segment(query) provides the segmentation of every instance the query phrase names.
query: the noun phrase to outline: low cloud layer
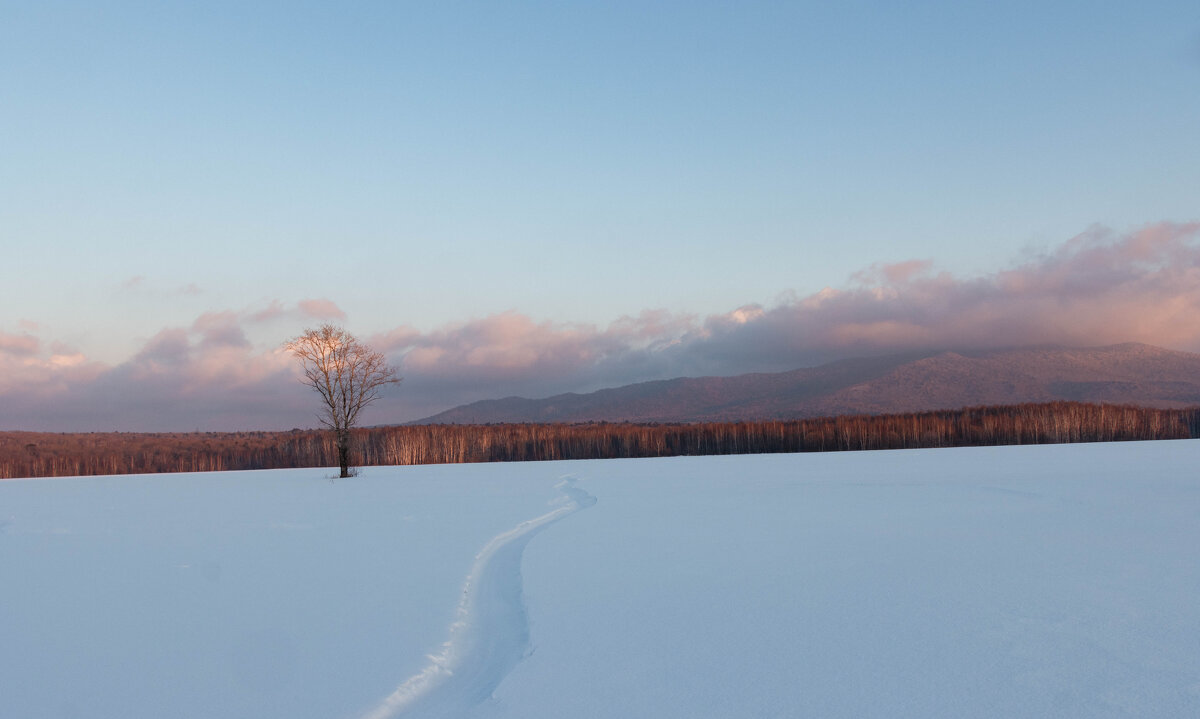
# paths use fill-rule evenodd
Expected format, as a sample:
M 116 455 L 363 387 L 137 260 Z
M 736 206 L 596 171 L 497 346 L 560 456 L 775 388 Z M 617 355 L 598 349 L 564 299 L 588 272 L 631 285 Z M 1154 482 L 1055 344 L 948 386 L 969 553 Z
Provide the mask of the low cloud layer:
M 256 349 L 247 337 L 248 331 L 268 320 L 256 312 L 207 312 L 185 327 L 164 328 L 147 340 L 129 361 L 113 366 L 95 362 L 67 347 L 56 346 L 42 352 L 39 341 L 30 353 L 27 340 L 14 352 L 0 342 L 0 429 L 51 431 L 164 431 L 278 429 L 312 425 L 315 408 L 298 383 L 294 361 L 279 348 Z M 311 318 L 303 309 L 280 307 L 278 314 L 286 318 Z
M 1053 251 L 991 275 L 963 279 L 938 270 L 927 259 L 874 265 L 856 273 L 844 287 L 786 299 L 773 306 L 749 305 L 706 318 L 655 311 L 621 319 L 605 328 L 538 322 L 517 313 L 504 313 L 423 334 L 404 327 L 374 339 L 401 358 L 412 390 L 448 406 L 482 398 L 509 395 L 538 396 L 669 377 L 787 370 L 853 356 L 956 349 L 978 349 L 1054 344 L 1080 347 L 1135 341 L 1200 352 L 1200 224 L 1157 224 L 1122 236 L 1098 228 L 1071 239 Z
M 513 395 L 540 396 L 677 376 L 787 370 L 851 356 L 1050 344 L 1082 346 L 1135 341 L 1200 352 L 1200 224 L 1161 224 L 1120 235 L 1097 228 L 1013 267 L 982 277 L 957 278 L 922 259 L 866 267 L 840 288 L 787 298 L 772 306 L 748 305 L 705 318 L 653 309 L 603 326 L 542 321 L 511 311 L 423 332 L 404 326 L 363 337 L 398 363 L 405 382 L 374 409 L 366 421 L 384 423 L 414 419 L 469 401 Z M 312 427 L 316 401 L 297 383 L 294 362 L 274 346 L 256 348 L 249 338 L 265 325 L 345 319 L 345 313 L 323 298 L 288 306 L 277 302 L 251 312 L 208 312 L 187 326 L 161 330 L 126 363 L 107 367 L 60 346 L 46 346 L 32 328 L 0 336 L 0 428 L 66 430 L 165 430 Z

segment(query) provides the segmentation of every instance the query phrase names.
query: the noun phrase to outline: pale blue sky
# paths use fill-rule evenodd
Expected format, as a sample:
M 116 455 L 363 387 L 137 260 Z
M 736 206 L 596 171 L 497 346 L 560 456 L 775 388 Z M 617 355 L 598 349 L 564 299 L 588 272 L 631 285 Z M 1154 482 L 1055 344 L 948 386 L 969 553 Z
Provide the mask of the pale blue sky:
M 923 258 L 964 278 L 992 273 L 1099 224 L 1123 232 L 1154 222 L 1200 220 L 1200 4 L 1192 2 L 1104 3 L 772 3 L 742 2 L 371 3 L 0 3 L 0 233 L 5 269 L 0 289 L 0 333 L 30 332 L 108 363 L 121 363 L 163 327 L 189 326 L 200 314 L 326 297 L 345 310 L 350 328 L 365 335 L 409 324 L 422 331 L 509 310 L 543 321 L 606 323 L 651 307 L 703 316 L 840 284 L 871 263 Z M 300 329 L 274 324 L 252 338 L 267 347 Z

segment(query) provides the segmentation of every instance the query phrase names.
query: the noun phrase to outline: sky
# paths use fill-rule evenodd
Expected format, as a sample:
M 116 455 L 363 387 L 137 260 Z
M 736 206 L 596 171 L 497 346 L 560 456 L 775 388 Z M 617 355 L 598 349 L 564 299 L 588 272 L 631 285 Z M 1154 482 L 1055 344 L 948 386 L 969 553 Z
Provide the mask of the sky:
M 1200 6 L 1193 2 L 925 3 L 606 2 L 510 3 L 20 3 L 0 1 L 0 429 L 157 431 L 268 429 L 314 426 L 315 405 L 279 344 L 310 326 L 335 321 L 389 355 L 405 381 L 364 418 L 367 423 L 407 422 L 468 401 L 513 395 L 540 396 L 675 376 L 785 370 L 846 357 L 902 351 L 1135 341 L 1200 352 Z

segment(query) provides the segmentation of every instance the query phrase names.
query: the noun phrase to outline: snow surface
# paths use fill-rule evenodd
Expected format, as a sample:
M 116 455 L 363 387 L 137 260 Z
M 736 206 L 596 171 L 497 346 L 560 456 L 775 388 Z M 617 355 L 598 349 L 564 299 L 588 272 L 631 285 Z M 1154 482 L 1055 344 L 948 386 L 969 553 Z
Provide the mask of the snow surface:
M 1200 717 L 1200 441 L 364 469 L 360 478 L 330 481 L 328 469 L 0 481 L 0 717 L 206 717 L 368 719 L 391 717 Z

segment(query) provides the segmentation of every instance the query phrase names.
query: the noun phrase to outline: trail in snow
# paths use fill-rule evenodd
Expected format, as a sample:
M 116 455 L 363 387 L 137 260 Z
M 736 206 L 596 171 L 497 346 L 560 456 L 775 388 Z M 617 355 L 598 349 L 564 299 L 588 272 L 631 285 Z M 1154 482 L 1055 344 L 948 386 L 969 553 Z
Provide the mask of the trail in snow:
M 456 620 L 450 627 L 450 637 L 439 654 L 430 656 L 430 664 L 421 672 L 405 681 L 375 708 L 363 715 L 362 719 L 391 719 L 395 717 L 457 717 L 488 699 L 505 676 L 527 655 L 529 647 L 529 626 L 522 593 L 521 559 L 524 549 L 533 536 L 551 524 L 575 512 L 596 504 L 596 498 L 574 485 L 574 479 L 567 475 L 557 487 L 564 495 L 566 503 L 546 514 L 524 522 L 492 539 L 477 556 L 464 586 Z

